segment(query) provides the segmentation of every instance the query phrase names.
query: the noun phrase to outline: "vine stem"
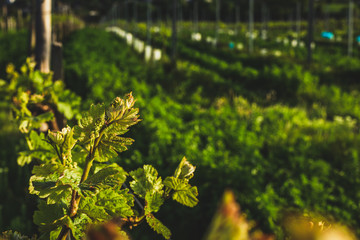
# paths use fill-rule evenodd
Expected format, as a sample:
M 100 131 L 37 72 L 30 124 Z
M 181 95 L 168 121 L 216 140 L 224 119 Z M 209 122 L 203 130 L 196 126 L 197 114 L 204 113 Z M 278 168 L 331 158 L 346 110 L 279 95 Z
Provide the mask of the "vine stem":
M 66 226 L 67 227 L 63 227 L 57 239 L 58 240 L 66 240 L 69 232 L 69 228 Z
M 86 180 L 87 179 L 92 166 L 93 161 L 95 156 L 95 151 L 99 144 L 102 137 L 107 126 L 106 125 L 100 130 L 99 135 L 100 136 L 95 139 L 93 147 L 90 148 L 90 151 L 86 158 L 85 166 L 84 169 L 80 182 L 80 184 Z M 81 197 L 76 190 L 72 190 L 72 196 L 70 205 L 69 210 L 69 214 L 71 218 L 75 217 L 76 214 L 78 210 L 78 207 L 80 200 Z M 64 225 L 57 239 L 58 240 L 66 240 L 69 233 L 70 233 L 70 229 L 68 226 Z

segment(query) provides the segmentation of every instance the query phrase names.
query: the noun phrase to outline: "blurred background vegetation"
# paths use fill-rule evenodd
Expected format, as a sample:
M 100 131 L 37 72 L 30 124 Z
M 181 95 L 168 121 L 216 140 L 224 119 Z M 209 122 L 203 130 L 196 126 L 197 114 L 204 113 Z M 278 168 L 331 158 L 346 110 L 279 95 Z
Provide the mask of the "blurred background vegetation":
M 61 75 L 67 87 L 82 98 L 81 110 L 87 109 L 91 102 L 109 102 L 116 96 L 132 91 L 137 100 L 142 120 L 128 135 L 136 141 L 128 151 L 119 155 L 118 163 L 128 171 L 146 164 L 151 164 L 159 170 L 160 175 L 170 174 L 183 154 L 198 168 L 193 183 L 199 187 L 199 205 L 193 209 L 171 205 L 165 206 L 159 217 L 173 232 L 174 239 L 201 239 L 208 228 L 225 188 L 232 189 L 248 219 L 253 221 L 258 229 L 282 239 L 281 217 L 284 209 L 296 209 L 313 212 L 348 226 L 360 237 L 360 139 L 359 130 L 360 108 L 360 44 L 360 4 L 356 1 L 339 1 L 255 0 L 253 13 L 254 29 L 251 28 L 251 0 L 193 1 L 176 1 L 176 46 L 173 41 L 173 1 L 166 0 L 139 1 L 64 1 L 53 1 L 52 30 L 52 42 L 61 42 Z M 0 230 L 16 230 L 28 235 L 36 234 L 37 230 L 31 220 L 37 201 L 27 193 L 28 180 L 32 166 L 19 167 L 16 161 L 18 152 L 24 148 L 24 142 L 11 120 L 11 111 L 5 101 L 0 101 Z M 31 0 L 3 1 L 0 37 L 0 77 L 6 80 L 6 65 L 11 62 L 19 68 L 30 52 L 29 35 Z M 159 239 L 146 225 L 131 232 L 134 239 Z M 314 2 L 314 38 L 309 43 L 309 5 Z M 147 45 L 152 52 L 152 58 L 147 58 L 145 51 Z M 309 63 L 307 41 L 311 47 L 312 59 Z M 322 32 L 332 32 L 334 37 L 323 37 Z

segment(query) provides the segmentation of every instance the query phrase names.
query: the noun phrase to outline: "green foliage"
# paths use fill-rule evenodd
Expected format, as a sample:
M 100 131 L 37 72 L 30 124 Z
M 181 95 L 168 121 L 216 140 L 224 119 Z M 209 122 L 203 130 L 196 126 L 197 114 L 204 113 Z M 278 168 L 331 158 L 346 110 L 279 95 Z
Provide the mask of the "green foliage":
M 134 125 L 139 122 L 138 108 L 134 108 L 135 101 L 131 93 L 123 99 L 116 97 L 108 107 L 103 104 L 92 105 L 89 111 L 84 113 L 76 126 L 72 127 L 67 126 L 60 131 L 49 131 L 46 137 L 42 132 L 39 136 L 32 128 L 29 135 L 30 151 L 20 152 L 24 162 L 36 156 L 41 161 L 41 165 L 35 165 L 30 178 L 29 189 L 30 194 L 34 194 L 41 198 L 37 210 L 34 215 L 34 223 L 38 225 L 41 233 L 40 239 L 56 239 L 66 237 L 70 232 L 75 239 L 82 239 L 89 224 L 97 224 L 106 222 L 118 217 L 123 222 L 132 225 L 137 225 L 144 217 L 153 230 L 169 239 L 171 234 L 169 230 L 152 214 L 158 212 L 166 199 L 172 196 L 174 200 L 191 207 L 195 206 L 198 201 L 196 187 L 192 187 L 191 204 L 189 204 L 189 194 L 182 194 L 183 189 L 175 188 L 164 191 L 164 185 L 155 168 L 149 165 L 145 165 L 140 169 L 128 173 L 116 163 L 108 164 L 109 160 L 115 157 L 121 152 L 127 149 L 126 146 L 132 144 L 133 140 L 122 136 Z M 184 158 L 176 171 L 176 179 L 182 179 L 189 186 L 188 181 L 193 175 L 195 168 Z M 128 189 L 123 187 L 129 175 L 133 178 L 130 185 L 135 195 L 145 200 L 145 206 L 142 212 L 138 212 L 134 206 L 134 195 L 130 193 Z M 86 154 L 76 155 L 79 149 L 83 149 Z M 24 113 L 26 111 L 16 111 L 18 115 Z M 27 137 L 29 130 L 22 131 Z M 94 164 L 95 170 L 91 169 Z M 31 111 L 28 115 L 31 117 Z
M 167 177 L 164 181 L 164 185 L 170 190 L 174 191 L 173 196 L 173 200 L 174 200 L 182 204 L 187 206 L 192 207 L 196 206 L 198 202 L 197 196 L 198 192 L 196 187 L 192 187 L 188 182 L 193 176 L 194 170 L 195 172 L 195 167 L 188 162 L 185 157 L 184 157 L 172 177 Z
M 160 221 L 153 216 L 152 212 L 154 213 L 158 212 L 161 206 L 164 202 L 164 197 L 167 198 L 171 196 L 176 201 L 186 206 L 193 207 L 197 205 L 198 201 L 197 197 L 198 193 L 196 187 L 192 187 L 188 184 L 188 180 L 192 177 L 195 167 L 188 162 L 184 157 L 175 173 L 175 177 L 168 177 L 162 182 L 161 177 L 158 177 L 158 173 L 155 168 L 149 165 L 145 165 L 141 168 L 131 172 L 130 175 L 134 180 L 130 182 L 130 185 L 135 194 L 144 199 L 146 204 L 144 209 L 146 220 L 150 226 L 152 228 L 158 233 L 163 235 L 165 239 L 169 239 L 171 234 L 168 228 L 163 225 Z M 181 184 L 175 184 L 170 180 L 181 181 Z
M 29 150 L 19 152 L 19 156 L 17 160 L 17 161 L 20 166 L 24 166 L 25 164 L 29 164 L 34 158 L 43 161 L 46 159 L 55 157 L 55 153 L 52 150 L 51 146 L 46 143 L 43 139 L 45 138 L 44 133 L 42 133 L 38 134 L 38 133 L 32 130 L 28 136 Z
M 3 233 L 2 234 L 0 237 L 1 239 L 6 240 L 33 240 L 37 239 L 35 237 L 31 238 L 30 238 L 26 236 L 24 236 L 17 232 L 16 231 L 14 232 L 10 230 L 11 231 L 7 231 Z
M 200 197 L 199 205 L 191 213 L 180 209 L 172 209 L 160 219 L 165 223 L 176 226 L 174 236 L 180 239 L 200 239 L 208 226 L 224 188 L 232 188 L 248 216 L 257 222 L 265 232 L 281 232 L 277 223 L 282 208 L 293 207 L 330 215 L 356 228 L 359 221 L 357 206 L 359 178 L 359 150 L 358 121 L 359 117 L 357 85 L 352 85 L 349 90 L 339 83 L 345 73 L 338 77 L 337 83 L 327 81 L 338 69 L 329 70 L 329 64 L 335 62 L 334 57 L 325 52 L 315 52 L 315 62 L 312 68 L 306 68 L 299 58 L 250 55 L 229 50 L 222 46 L 214 48 L 202 42 L 197 44 L 181 39 L 179 45 L 179 57 L 176 69 L 170 71 L 165 63 L 144 66 L 143 62 L 125 43 L 111 35 L 106 38 L 112 39 L 103 43 L 106 34 L 99 31 L 99 39 L 91 29 L 75 34 L 66 47 L 68 65 L 79 70 L 76 74 L 69 68 L 72 78 L 80 79 L 86 74 L 90 79 L 87 83 L 90 89 L 110 85 L 115 86 L 99 99 L 108 101 L 110 96 L 119 93 L 126 87 L 142 94 L 139 104 L 144 106 L 144 123 L 135 128 L 134 135 L 137 140 L 132 154 L 123 153 L 124 169 L 138 167 L 144 162 L 153 165 L 161 175 L 168 173 L 168 169 L 177 165 L 180 152 L 196 160 L 199 170 L 194 180 L 199 187 Z M 117 68 L 102 74 L 102 70 L 91 67 L 98 61 L 83 58 L 83 55 L 95 54 L 101 63 L 111 58 Z M 89 45 L 112 45 L 111 49 L 125 49 L 116 54 L 103 55 Z M 174 176 L 162 180 L 164 191 L 174 184 L 185 186 Z M 139 184 L 139 190 L 146 187 L 151 188 L 157 178 L 149 181 L 143 168 L 141 168 L 143 186 Z M 345 60 L 338 64 L 340 69 L 346 65 L 356 74 L 356 61 Z M 81 49 L 75 39 L 84 39 L 92 36 L 93 42 L 82 44 Z M 107 82 L 93 82 L 92 78 L 103 75 Z M 175 216 L 183 216 L 189 220 L 180 222 Z M 185 195 L 190 201 L 192 191 L 187 190 Z M 154 33 L 154 44 L 162 44 Z M 144 39 L 145 34 L 140 32 L 137 37 Z M 140 232 L 138 239 L 147 239 Z M 89 94 L 90 100 L 96 94 Z M 354 82 L 356 77 L 349 75 Z M 285 23 L 279 23 L 284 28 Z M 86 66 L 92 70 L 86 71 Z M 282 49 L 290 52 L 289 48 Z
M 84 29 L 73 34 L 64 45 L 65 71 L 68 86 L 84 98 L 83 108 L 93 102 L 107 102 L 125 91 L 135 90 L 140 96 L 138 103 L 143 110 L 144 121 L 131 131 L 137 143 L 131 146 L 132 151 L 124 152 L 121 156 L 121 166 L 125 169 L 136 169 L 145 163 L 156 167 L 159 176 L 147 179 L 144 168 L 140 168 L 139 179 L 144 186 L 150 185 L 161 176 L 167 176 L 170 168 L 176 168 L 181 153 L 196 160 L 199 169 L 193 181 L 199 186 L 199 206 L 190 212 L 182 208 L 164 207 L 158 212 L 161 200 L 159 191 L 147 195 L 139 201 L 147 201 L 152 213 L 172 229 L 175 239 L 200 239 L 208 225 L 224 188 L 231 187 L 250 218 L 258 222 L 263 230 L 274 232 L 280 231 L 277 222 L 282 208 L 289 206 L 328 214 L 354 227 L 359 226 L 358 197 L 359 176 L 358 97 L 358 61 L 353 58 L 340 58 L 342 46 L 332 47 L 318 42 L 314 56 L 314 64 L 308 69 L 303 62 L 305 51 L 280 45 L 274 41 L 256 41 L 255 46 L 282 51 L 282 57 L 249 55 L 244 52 L 228 50 L 228 43 L 231 37 L 220 34 L 218 47 L 214 48 L 203 42 L 195 43 L 179 38 L 179 58 L 176 70 L 170 70 L 166 62 L 145 65 L 136 53 L 117 37 L 98 29 Z M 85 196 L 94 196 L 102 190 L 97 185 L 116 186 L 110 179 L 118 170 L 111 168 L 107 181 L 96 180 L 92 183 L 79 185 L 79 192 Z M 71 160 L 83 169 L 89 149 L 76 145 L 71 151 Z M 169 53 L 168 29 L 164 28 L 165 34 L 152 33 L 153 44 Z M 174 199 L 175 191 L 168 187 L 174 182 L 179 186 L 183 186 L 180 180 L 174 180 L 176 174 L 161 181 L 163 191 L 171 190 L 169 197 Z M 289 26 L 285 21 L 268 25 L 279 33 L 285 35 Z M 200 23 L 203 38 L 213 32 L 214 24 Z M 83 212 L 73 222 L 82 223 L 83 229 L 91 219 Z M 88 179 L 107 165 L 94 160 L 93 168 Z M 116 161 L 115 154 L 119 149 L 112 148 L 111 153 L 101 154 L 112 163 Z M 149 234 L 143 234 L 141 227 L 136 239 L 156 238 Z M 115 182 L 122 183 L 125 177 L 120 169 Z M 53 146 L 48 153 L 56 159 L 57 154 Z M 145 39 L 145 33 L 138 32 L 137 37 Z M 191 200 L 191 190 L 184 196 Z M 239 35 L 233 38 L 245 40 L 243 36 Z M 188 220 L 179 222 L 178 218 Z M 133 181 L 130 175 L 127 181 Z M 124 143 L 121 148 L 129 145 Z
M 132 90 L 136 91 L 141 98 L 145 97 L 144 89 L 140 89 L 134 85 L 137 80 L 130 76 L 132 74 L 127 70 L 131 65 L 138 72 L 145 76 L 144 68 L 139 64 L 136 56 L 124 46 L 124 44 L 119 43 L 118 38 L 103 31 L 89 28 L 76 32 L 69 37 L 68 41 L 64 43 L 64 62 L 65 78 L 66 84 L 70 89 L 74 89 L 77 94 L 83 98 L 84 110 L 94 102 L 103 102 L 106 95 L 107 101 L 111 101 L 121 92 L 129 92 Z M 88 41 L 88 39 L 94 39 L 94 41 Z M 127 62 L 122 60 L 127 58 Z M 113 46 L 109 49 L 107 46 Z M 77 79 L 73 82 L 71 79 Z
M 6 67 L 9 80 L 8 84 L 5 80 L 0 80 L 2 87 L 0 91 L 2 100 L 8 102 L 12 101 L 12 107 L 20 132 L 24 134 L 28 146 L 28 150 L 20 152 L 17 160 L 19 165 L 23 166 L 30 163 L 34 159 L 41 161 L 57 157 L 51 146 L 44 141 L 44 133 L 38 131 L 46 131 L 51 123 L 51 128 L 57 128 L 61 120 L 55 118 L 55 114 L 58 112 L 69 119 L 76 117 L 78 113 L 78 108 L 80 99 L 69 90 L 65 90 L 62 81 L 52 81 L 51 74 L 44 74 L 39 71 L 34 70 L 36 64 L 28 58 L 26 62 L 21 68 L 21 72 L 16 72 L 14 65 L 11 64 Z M 65 158 L 70 157 L 65 155 L 68 150 L 70 142 L 68 137 L 61 145 L 61 152 Z M 61 133 L 58 137 L 65 134 Z
M 24 52 L 22 47 L 27 46 L 27 43 L 20 44 L 16 47 L 19 52 L 23 51 L 21 56 L 13 62 L 16 65 L 10 64 L 6 67 L 6 74 L 0 74 L 6 80 L 0 80 L 1 128 L 1 144 L 2 148 L 0 152 L 2 161 L 0 163 L 2 171 L 1 178 L 1 195 L 5 196 L 0 203 L 0 224 L 2 229 L 13 229 L 27 234 L 31 234 L 35 233 L 34 226 L 30 217 L 33 213 L 35 206 L 34 199 L 28 196 L 27 188 L 33 164 L 39 164 L 43 163 L 48 159 L 55 159 L 57 155 L 51 146 L 44 140 L 48 129 L 60 129 L 65 122 L 65 117 L 70 119 L 75 118 L 78 114 L 78 107 L 81 99 L 65 87 L 62 81 L 52 81 L 52 74 L 44 74 L 34 69 L 35 63 L 29 60 L 25 61 L 26 49 Z M 3 51 L 1 57 L 7 56 L 14 46 L 10 44 L 1 44 L 1 46 L 8 49 Z M 8 34 L 8 36 L 13 37 L 12 44 L 16 44 L 18 35 L 26 40 L 26 33 Z M 13 56 L 8 56 L 6 60 L 1 59 L 1 63 L 11 61 L 17 54 L 13 52 Z M 25 134 L 25 139 L 20 138 L 19 132 Z M 20 68 L 20 58 L 24 64 Z M 19 67 L 20 71 L 15 71 L 15 66 Z M 20 169 L 18 165 L 25 166 Z

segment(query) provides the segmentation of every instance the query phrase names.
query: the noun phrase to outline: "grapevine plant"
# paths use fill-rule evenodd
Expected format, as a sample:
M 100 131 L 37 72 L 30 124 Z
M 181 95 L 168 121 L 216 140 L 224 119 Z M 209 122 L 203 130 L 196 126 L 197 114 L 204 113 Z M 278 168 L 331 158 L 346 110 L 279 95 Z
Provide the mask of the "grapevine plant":
M 104 223 L 110 221 L 118 223 L 119 230 L 126 240 L 126 233 L 122 231 L 120 227 L 125 225 L 131 228 L 146 220 L 150 227 L 166 239 L 170 239 L 171 231 L 154 216 L 166 200 L 170 198 L 188 207 L 194 207 L 198 202 L 197 196 L 198 192 L 196 187 L 189 184 L 189 180 L 193 177 L 195 167 L 184 157 L 172 176 L 162 179 L 155 168 L 150 165 L 145 165 L 141 168 L 128 173 L 114 161 L 120 152 L 127 150 L 127 146 L 133 143 L 134 139 L 123 137 L 129 128 L 140 121 L 137 108 L 133 108 L 135 101 L 131 93 L 126 95 L 123 99 L 119 97 L 115 98 L 110 105 L 100 104 L 92 105 L 89 110 L 79 117 L 78 124 L 72 127 L 66 126 L 60 131 L 48 130 L 47 134 L 39 133 L 42 124 L 53 119 L 53 114 L 46 112 L 36 116 L 28 108 L 36 102 L 36 94 L 19 90 L 15 93 L 18 99 L 26 98 L 15 105 L 15 114 L 20 126 L 27 139 L 29 150 L 21 153 L 20 157 L 25 159 L 25 164 L 35 159 L 37 164 L 33 168 L 29 184 L 29 192 L 36 195 L 40 198 L 37 211 L 35 211 L 33 219 L 38 226 L 41 233 L 40 239 L 65 239 L 69 236 L 73 239 L 80 239 L 84 238 L 89 226 Z M 56 96 L 53 94 L 48 100 Z
M 17 161 L 20 166 L 28 164 L 34 160 L 38 162 L 37 160 L 41 161 L 51 156 L 51 146 L 42 141 L 45 137 L 45 133 L 47 129 L 58 130 L 65 124 L 67 119 L 71 119 L 80 115 L 78 111 L 81 99 L 65 87 L 62 81 L 52 81 L 52 74 L 46 73 L 42 73 L 35 69 L 35 62 L 27 59 L 25 64 L 21 67 L 20 72 L 16 71 L 14 65 L 9 64 L 6 70 L 9 81 L 0 80 L 0 100 L 10 103 L 9 106 L 14 114 L 20 132 L 24 135 L 27 145 L 27 150 L 20 152 Z

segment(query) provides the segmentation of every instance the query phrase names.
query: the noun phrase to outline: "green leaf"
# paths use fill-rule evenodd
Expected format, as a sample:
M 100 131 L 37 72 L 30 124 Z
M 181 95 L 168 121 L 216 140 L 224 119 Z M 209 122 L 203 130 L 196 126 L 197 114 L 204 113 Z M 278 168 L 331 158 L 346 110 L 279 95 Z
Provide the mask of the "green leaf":
M 31 162 L 33 158 L 35 158 L 44 161 L 49 161 L 49 160 L 57 158 L 57 156 L 54 150 L 51 146 L 50 144 L 45 141 L 45 137 L 43 133 L 38 134 L 38 133 L 32 130 L 29 135 L 27 139 L 30 144 L 29 146 L 29 150 L 23 151 L 18 154 L 20 155 L 17 160 L 19 165 L 22 166 Z
M 45 137 L 43 133 L 38 134 L 37 132 L 32 130 L 29 135 L 29 137 L 32 143 L 32 149 L 30 149 L 30 150 L 42 148 L 43 149 L 47 149 L 51 150 L 51 145 L 49 144 L 45 141 Z
M 30 157 L 27 153 L 21 152 L 20 151 L 19 156 L 17 159 L 17 162 L 19 166 L 25 166 L 23 165 L 27 164 L 31 163 L 32 159 L 31 155 Z
M 137 118 L 138 110 L 133 108 L 135 101 L 132 95 L 132 93 L 130 93 L 125 96 L 125 99 L 121 99 L 120 97 L 115 98 L 106 111 L 106 118 L 108 122 L 113 122 L 121 120 L 124 121 L 121 125 L 125 125 L 126 120 L 130 120 L 129 123 L 130 123 L 132 119 L 132 122 L 136 122 Z
M 83 213 L 87 215 L 92 219 L 97 221 L 108 220 L 111 218 L 116 216 L 127 217 L 133 216 L 135 214 L 131 208 L 134 204 L 134 200 L 132 195 L 128 193 L 128 190 L 117 191 L 111 188 L 110 188 L 100 190 L 97 195 L 89 197 L 84 197 L 80 202 L 80 206 L 78 212 Z
M 103 143 L 103 141 L 102 140 L 98 146 L 96 153 L 95 158 L 98 162 L 106 162 L 118 156 L 117 152 L 112 148 Z
M 76 144 L 76 140 L 73 138 L 74 134 L 74 129 L 73 129 L 68 126 L 65 128 L 63 128 L 62 132 L 64 135 L 64 139 L 63 146 L 62 146 L 65 152 L 66 151 L 71 150 L 74 146 Z
M 50 193 L 47 198 L 47 203 L 50 204 L 56 204 L 60 202 L 69 203 L 71 199 L 72 189 L 70 186 L 62 185 L 60 185 L 50 191 Z
M 198 196 L 198 192 L 196 187 L 192 187 L 191 185 L 187 183 L 187 180 L 183 179 L 179 179 L 172 177 L 167 177 L 164 181 L 164 185 L 169 188 L 173 190 L 174 190 L 174 192 L 172 196 L 173 200 L 174 200 L 186 206 L 193 207 L 197 205 L 198 201 L 197 196 Z
M 19 128 L 18 126 L 20 132 L 23 133 L 28 133 L 30 130 L 30 121 L 28 119 L 24 119 L 20 121 L 19 126 Z
M 117 152 L 121 152 L 127 150 L 127 145 L 131 145 L 134 141 L 134 140 L 130 138 L 126 138 L 117 136 L 113 136 L 111 139 L 107 139 L 104 141 L 102 141 L 102 145 L 103 144 L 108 147 L 112 148 L 113 150 Z
M 66 126 L 60 131 L 54 132 L 49 130 L 48 133 L 48 137 L 51 141 L 57 145 L 60 145 L 64 144 L 66 149 L 70 149 L 73 147 L 76 142 L 76 141 L 73 137 L 74 134 L 74 130 L 68 126 Z
M 106 138 L 108 139 L 110 139 L 114 136 L 118 136 L 123 135 L 129 131 L 128 127 L 125 125 L 119 124 L 113 124 L 107 127 L 105 133 L 109 135 L 110 136 Z
M 62 175 L 58 180 L 58 183 L 61 184 L 71 186 L 73 189 L 78 188 L 83 171 L 82 169 L 76 166 L 77 167 L 68 166 L 64 171 Z
M 160 208 L 163 204 L 164 203 L 164 199 L 163 195 L 157 192 L 156 192 L 152 194 L 149 192 L 147 192 L 145 197 L 146 205 L 146 210 L 145 208 L 146 213 L 149 213 L 154 212 L 154 213 L 158 212 Z
M 61 153 L 61 160 L 64 164 L 68 164 L 72 162 L 72 155 L 71 151 L 75 145 L 77 141 L 73 138 L 74 132 L 74 130 L 68 126 L 64 128 L 63 127 L 62 131 L 53 132 L 49 130 L 48 133 L 48 138 L 51 143 L 52 143 L 54 148 L 58 150 L 60 156 Z
M 51 111 L 40 114 L 36 116 L 31 116 L 33 117 L 29 118 L 31 122 L 32 127 L 35 128 L 39 128 L 43 122 L 48 122 L 54 119 L 54 115 Z
M 108 214 L 114 217 L 116 216 L 127 217 L 133 216 L 134 214 L 133 210 L 130 207 L 134 205 L 133 201 L 133 196 L 131 196 L 131 200 L 129 205 L 129 195 L 128 190 L 124 190 L 119 192 L 117 192 L 112 189 L 107 189 L 100 191 L 98 195 L 96 196 L 97 200 L 96 204 L 100 206 L 103 206 Z
M 75 145 L 71 152 L 72 156 L 72 161 L 77 163 L 79 165 L 84 164 L 86 160 L 86 158 L 89 153 L 86 149 L 81 148 L 79 145 Z
M 95 199 L 92 197 L 88 197 L 84 198 L 81 198 L 81 200 L 79 206 L 78 214 L 82 213 L 86 214 L 89 218 L 96 220 L 97 221 L 108 220 L 112 217 L 106 212 L 105 207 L 96 205 L 96 199 Z
M 197 196 L 198 196 L 198 192 L 197 187 L 193 186 L 194 187 L 187 186 L 189 187 L 179 190 L 175 191 L 173 194 L 173 199 L 178 202 L 184 205 L 189 207 L 193 207 L 197 205 L 198 201 Z
M 37 176 L 38 177 L 49 177 L 49 175 L 54 175 L 55 173 L 57 177 L 61 177 L 59 176 L 64 172 L 65 168 L 62 164 L 55 162 L 49 162 L 51 163 L 40 164 L 42 165 L 34 166 L 34 167 L 32 171 L 32 174 Z
M 47 201 L 49 204 L 56 203 L 63 200 L 66 202 L 69 202 L 71 195 L 71 190 L 77 187 L 81 177 L 81 170 L 78 168 L 66 168 L 62 165 L 57 163 L 49 163 L 38 166 L 34 166 L 33 170 L 33 174 L 30 179 L 29 186 L 29 190 L 30 194 L 37 194 L 41 198 L 47 198 Z
M 29 101 L 29 94 L 26 92 L 21 91 L 21 89 L 18 89 L 17 100 L 18 100 L 19 108 L 21 114 L 20 114 L 21 116 L 30 117 L 32 116 L 32 114 L 28 108 L 27 109 L 27 105 Z M 32 129 L 27 129 L 26 132 L 30 131 Z M 21 130 L 23 129 L 19 128 L 21 132 Z M 29 126 L 31 125 L 30 123 Z
M 82 117 L 79 121 L 78 126 L 75 126 L 74 133 L 74 137 L 82 143 L 86 143 L 91 140 L 93 140 L 98 137 L 99 137 L 99 133 L 105 123 L 105 107 L 102 103 L 97 105 L 91 105 L 89 112 L 85 112 Z
M 138 109 L 134 109 L 133 106 L 135 101 L 130 93 L 125 100 L 118 97 L 114 99 L 112 103 L 106 110 L 106 126 L 103 130 L 102 134 L 102 138 L 98 145 L 97 149 L 96 154 L 97 161 L 103 162 L 107 161 L 112 158 L 117 157 L 118 153 L 127 150 L 127 145 L 131 145 L 135 141 L 129 138 L 119 137 L 127 132 L 129 127 L 139 122 L 138 115 Z
M 147 214 L 149 215 L 146 215 L 146 220 L 150 227 L 159 234 L 160 234 L 166 239 L 170 239 L 171 235 L 171 234 L 170 230 L 157 219 L 151 214 Z
M 81 184 L 84 186 L 95 186 L 100 185 L 117 186 L 121 185 L 125 182 L 127 175 L 128 175 L 123 168 L 114 163 L 110 165 L 103 168 L 91 176 L 87 178 L 88 179 Z
M 45 235 L 41 235 L 38 240 L 57 240 L 60 233 L 62 229 L 62 227 L 60 227 L 56 228 L 57 229 L 51 231 L 50 233 Z
M 145 198 L 147 192 L 153 193 L 156 192 L 163 193 L 163 186 L 162 182 L 161 177 L 156 177 L 159 175 L 158 174 L 155 168 L 154 168 L 150 165 L 144 165 L 143 167 L 129 173 L 134 180 L 130 182 L 130 185 L 135 194 L 139 195 L 140 197 Z
M 60 204 L 48 204 L 47 205 L 45 201 L 40 201 L 38 206 L 38 210 L 34 212 L 34 223 L 39 226 L 40 230 L 40 231 L 47 232 L 55 229 L 60 226 L 65 225 L 66 225 L 72 228 L 72 221 L 69 216 L 66 215 L 66 209 Z
M 73 221 L 75 227 L 72 232 L 73 235 L 75 239 L 83 239 L 88 226 L 90 226 L 88 225 L 94 222 L 85 214 L 84 213 L 80 214 L 78 213 L 75 217 Z
M 40 72 L 39 71 L 35 71 L 33 74 L 33 75 L 32 79 L 31 79 L 34 84 L 35 87 L 36 85 L 36 89 L 39 91 L 42 91 L 41 85 L 42 87 L 44 80 L 44 79 Z
M 29 186 L 29 193 L 39 195 L 40 198 L 46 198 L 50 193 L 51 189 L 56 187 L 56 181 L 47 180 L 42 177 L 37 177 L 36 175 L 32 175 L 34 176 L 31 176 Z
M 37 129 L 41 127 L 42 123 L 44 123 L 50 121 L 54 119 L 54 116 L 52 112 L 46 112 L 42 114 L 40 114 L 36 116 L 32 116 L 32 113 L 27 109 L 26 104 L 21 111 L 25 111 L 26 117 L 21 118 L 19 126 L 19 130 L 23 133 L 26 133 L 32 131 L 33 129 Z
M 65 118 L 68 119 L 72 119 L 74 115 L 72 107 L 70 103 L 64 102 L 58 102 L 57 105 L 57 107 L 60 113 L 64 114 Z
M 44 100 L 44 95 L 40 94 L 37 94 L 35 93 L 30 96 L 30 100 L 32 103 L 39 104 L 37 103 L 41 104 L 45 99 Z M 49 113 L 53 115 L 52 112 L 47 112 L 45 113 Z M 49 120 L 43 120 L 45 121 L 49 121 L 52 119 L 47 119 Z
M 190 179 L 193 177 L 196 167 L 189 163 L 185 157 L 183 157 L 183 158 L 176 170 L 174 174 L 175 179 L 176 178 L 183 179 Z
M 61 201 L 68 203 L 70 201 L 71 197 L 72 187 L 69 185 L 60 185 L 55 181 L 48 180 L 44 180 L 33 175 L 30 179 L 29 193 L 38 195 L 41 198 L 47 198 L 47 203 L 49 204 L 53 204 L 57 203 Z
M 0 80 L 0 87 L 4 87 L 8 85 L 6 81 L 1 79 Z
M 64 141 L 64 137 L 63 133 L 58 131 L 59 132 L 53 132 L 49 130 L 48 133 L 48 137 L 51 141 L 57 145 L 61 145 Z
M 33 159 L 37 159 L 42 161 L 43 162 L 53 159 L 56 159 L 56 156 L 52 149 L 51 150 L 38 148 L 40 149 L 34 150 L 28 150 L 20 152 L 19 151 L 19 156 L 17 160 L 17 161 L 20 166 L 24 166 L 24 164 L 29 164 L 32 160 Z
M 99 143 L 97 151 L 97 161 L 102 162 L 108 161 L 108 160 L 118 156 L 118 152 L 121 152 L 127 150 L 127 149 L 126 145 L 130 145 L 132 144 L 134 140 L 130 138 L 125 138 L 117 136 L 113 136 L 109 138 L 105 136 L 103 140 Z
M 110 140 L 113 138 L 110 136 L 115 136 L 122 135 L 126 132 L 128 128 L 135 124 L 139 122 L 139 109 L 133 107 L 135 102 L 134 98 L 130 92 L 124 99 L 118 97 L 114 99 L 114 100 L 106 110 L 106 121 L 110 124 L 105 131 L 105 134 L 109 136 L 106 138 Z

